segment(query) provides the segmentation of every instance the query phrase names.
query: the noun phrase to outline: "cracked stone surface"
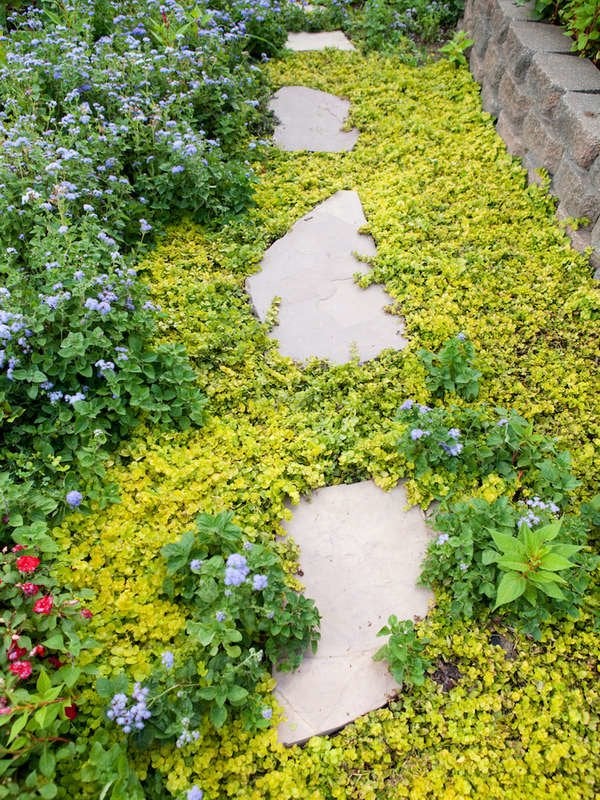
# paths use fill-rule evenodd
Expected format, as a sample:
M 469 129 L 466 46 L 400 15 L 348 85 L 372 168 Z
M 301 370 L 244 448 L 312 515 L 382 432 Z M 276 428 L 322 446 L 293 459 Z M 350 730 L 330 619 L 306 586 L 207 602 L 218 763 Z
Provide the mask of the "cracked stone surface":
M 359 134 L 357 130 L 346 131 L 342 130 L 347 118 L 350 105 L 348 101 L 322 91 L 300 86 L 283 87 L 274 94 L 269 103 L 269 108 L 275 115 L 278 121 L 273 138 L 276 145 L 284 151 L 342 152 L 353 150 Z
M 310 32 L 289 33 L 286 46 L 293 51 L 300 51 L 323 50 L 327 48 L 331 48 L 348 51 L 354 51 L 355 47 L 345 35 L 342 31 L 333 31 L 329 32 Z
M 372 657 L 385 640 L 375 636 L 392 613 L 404 620 L 426 614 L 431 597 L 430 592 L 416 585 L 421 563 L 431 534 L 419 508 L 406 509 L 407 499 L 405 489 L 401 485 L 388 492 L 381 490 L 372 481 L 329 487 L 318 490 L 308 499 L 303 499 L 285 527 L 300 547 L 300 559 L 306 595 L 314 599 L 322 615 L 320 644 L 316 655 L 308 654 L 295 673 L 275 673 L 277 684 L 275 694 L 287 717 L 277 731 L 284 745 L 301 742 L 314 735 L 330 733 L 361 715 L 384 705 L 398 687 L 383 662 L 373 662 Z
M 384 307 L 392 302 L 381 286 L 373 285 L 361 290 L 353 279 L 355 273 L 366 274 L 370 269 L 355 257 L 354 253 L 372 257 L 376 252 L 372 238 L 357 232 L 366 222 L 359 197 L 355 191 L 339 191 L 296 222 L 287 234 L 268 249 L 261 263 L 261 271 L 247 280 L 246 285 L 258 317 L 264 321 L 274 299 L 280 297 L 278 320 L 270 335 L 279 341 L 280 352 L 301 362 L 314 356 L 339 364 L 347 362 L 356 352 L 362 362 L 374 358 L 385 348 L 403 349 L 408 341 L 402 337 L 403 323 L 399 317 L 385 313 Z

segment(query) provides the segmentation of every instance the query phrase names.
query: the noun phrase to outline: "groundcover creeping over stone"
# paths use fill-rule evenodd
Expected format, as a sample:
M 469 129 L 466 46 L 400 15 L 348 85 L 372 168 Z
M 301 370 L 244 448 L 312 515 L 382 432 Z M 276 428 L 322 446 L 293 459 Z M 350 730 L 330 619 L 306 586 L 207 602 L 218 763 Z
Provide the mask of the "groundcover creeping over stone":
M 466 330 L 482 361 L 481 401 L 517 409 L 572 450 L 583 497 L 590 497 L 597 468 L 599 394 L 594 391 L 597 347 L 597 295 L 586 260 L 571 250 L 554 217 L 552 203 L 538 187 L 527 188 L 523 169 L 509 157 L 480 106 L 478 90 L 466 72 L 441 63 L 413 70 L 395 61 L 334 52 L 305 54 L 267 66 L 276 85 L 305 85 L 349 98 L 360 139 L 351 153 L 263 153 L 255 207 L 247 217 L 216 232 L 179 224 L 141 264 L 164 311 L 161 336 L 186 343 L 211 406 L 206 428 L 179 434 L 146 430 L 122 452 L 127 462 L 111 471 L 121 488 L 122 504 L 66 519 L 57 532 L 63 550 L 61 574 L 77 587 L 93 586 L 97 593 L 90 624 L 100 645 L 98 661 L 103 674 L 127 668 L 133 679 L 144 680 L 153 657 L 182 646 L 183 609 L 157 595 L 162 579 L 159 548 L 188 529 L 197 512 L 230 509 L 249 536 L 272 541 L 280 534 L 287 502 L 322 486 L 375 479 L 393 487 L 404 472 L 392 417 L 407 396 L 428 401 L 418 347 L 436 349 L 449 336 Z M 296 797 L 309 800 L 396 798 L 415 800 L 595 798 L 599 772 L 596 599 L 592 596 L 580 619 L 551 626 L 538 644 L 498 626 L 514 647 L 514 660 L 490 642 L 493 629 L 476 623 L 449 623 L 444 594 L 419 628 L 433 662 L 456 667 L 462 678 L 450 692 L 430 680 L 330 737 L 314 737 L 303 747 L 284 748 L 277 740 L 277 710 L 272 727 L 251 736 L 236 721 L 217 731 L 206 723 L 197 742 L 178 749 L 169 743 L 129 755 L 141 778 L 157 770 L 156 793 L 181 799 L 193 784 L 203 788 L 205 799 L 271 800 Z M 401 306 L 411 347 L 402 352 L 390 351 L 360 366 L 356 361 L 329 368 L 317 361 L 302 369 L 281 354 L 251 310 L 244 287 L 266 250 L 301 217 L 338 190 L 358 191 L 378 250 L 372 275 Z M 444 492 L 444 476 L 434 475 L 408 487 L 411 497 L 427 503 L 432 491 Z M 83 698 L 95 725 L 103 725 L 105 709 L 90 685 Z M 87 794 L 72 764 L 59 766 L 72 797 Z M 490 501 L 507 489 L 497 475 L 477 490 Z M 297 554 L 287 541 L 280 544 L 295 585 Z M 263 702 L 271 702 L 272 679 L 265 675 Z M 82 725 L 79 741 L 84 746 L 93 733 Z

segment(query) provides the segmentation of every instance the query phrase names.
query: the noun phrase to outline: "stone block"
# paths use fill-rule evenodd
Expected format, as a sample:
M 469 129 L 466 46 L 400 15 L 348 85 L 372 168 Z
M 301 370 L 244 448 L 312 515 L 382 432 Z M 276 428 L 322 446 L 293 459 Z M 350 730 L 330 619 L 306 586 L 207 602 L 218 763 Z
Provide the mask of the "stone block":
M 585 217 L 594 225 L 600 215 L 600 195 L 594 191 L 587 172 L 568 159 L 564 157 L 553 178 L 551 190 L 560 200 L 560 208 L 565 215 L 577 218 Z
M 496 131 L 503 140 L 509 153 L 514 156 L 522 158 L 525 154 L 525 148 L 518 132 L 513 126 L 507 115 L 501 110 L 496 127 Z
M 600 103 L 600 71 L 594 67 L 591 61 L 582 59 L 574 55 L 546 53 L 538 53 L 533 56 L 527 75 L 526 88 L 529 94 L 537 100 L 538 106 L 543 113 L 549 116 L 554 114 L 562 95 L 567 91 L 598 93 Z
M 507 114 L 514 126 L 520 128 L 525 117 L 532 107 L 532 100 L 519 86 L 513 79 L 508 72 L 505 72 L 500 82 L 498 92 L 498 102 L 502 112 Z
M 503 45 L 504 56 L 509 70 L 518 82 L 522 81 L 534 55 L 538 52 L 559 53 L 569 54 L 571 47 L 571 41 L 564 33 L 563 29 L 545 23 L 525 21 L 512 21 Z
M 577 92 L 566 92 L 560 99 L 556 112 L 552 119 L 552 127 L 556 134 L 562 138 L 577 165 L 587 170 L 593 165 L 600 155 L 600 95 Z
M 504 74 L 506 67 L 501 48 L 496 42 L 490 40 L 487 47 L 483 63 L 484 77 L 484 83 L 496 97 L 501 79 Z
M 522 6 L 517 4 L 511 0 L 493 0 L 490 23 L 493 39 L 499 43 L 503 43 L 508 33 L 511 22 L 516 20 L 525 21 L 533 21 L 533 2 L 529 2 Z
M 461 25 L 462 29 L 466 31 L 474 41 L 472 49 L 478 59 L 483 59 L 490 35 L 489 16 L 489 5 L 485 2 L 475 2 L 471 1 L 466 3 L 464 15 Z
M 600 157 L 598 157 L 591 166 L 589 170 L 589 179 L 594 191 L 600 194 Z
M 554 137 L 543 122 L 537 115 L 535 110 L 531 110 L 524 119 L 521 136 L 527 150 L 528 162 L 530 167 L 535 168 L 544 167 L 553 176 L 557 170 L 562 158 L 564 149 L 561 140 Z

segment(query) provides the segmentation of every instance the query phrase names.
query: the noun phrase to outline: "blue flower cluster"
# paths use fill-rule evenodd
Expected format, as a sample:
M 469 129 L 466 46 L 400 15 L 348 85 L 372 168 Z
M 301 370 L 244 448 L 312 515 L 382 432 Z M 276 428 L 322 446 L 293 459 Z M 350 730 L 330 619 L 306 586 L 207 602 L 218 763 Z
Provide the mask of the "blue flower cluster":
M 106 712 L 107 718 L 115 722 L 127 735 L 133 731 L 139 731 L 144 729 L 146 721 L 151 717 L 151 713 L 147 706 L 148 689 L 136 683 L 133 689 L 131 699 L 124 693 L 118 693 L 113 696 L 108 711 Z
M 517 524 L 519 528 L 523 525 L 531 528 L 541 523 L 542 517 L 535 511 L 542 512 L 549 512 L 554 515 L 558 514 L 560 510 L 559 506 L 552 502 L 547 503 L 543 501 L 536 495 L 534 498 L 526 500 L 525 504 L 529 507 L 526 513 L 518 519 Z

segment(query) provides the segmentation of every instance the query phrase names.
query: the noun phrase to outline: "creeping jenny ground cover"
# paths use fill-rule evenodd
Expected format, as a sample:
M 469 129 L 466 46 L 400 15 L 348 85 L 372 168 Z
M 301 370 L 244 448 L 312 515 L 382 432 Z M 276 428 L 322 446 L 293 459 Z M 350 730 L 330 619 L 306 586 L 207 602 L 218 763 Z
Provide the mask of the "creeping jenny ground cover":
M 384 486 L 392 485 L 407 469 L 396 447 L 395 411 L 407 397 L 429 401 L 418 346 L 437 349 L 448 336 L 465 330 L 477 348 L 482 375 L 480 400 L 518 410 L 572 450 L 581 498 L 589 498 L 597 463 L 597 398 L 593 392 L 596 291 L 585 258 L 573 252 L 552 216 L 552 203 L 540 188 L 527 188 L 523 170 L 506 153 L 479 105 L 477 89 L 467 73 L 440 62 L 418 70 L 382 58 L 334 54 L 296 56 L 269 66 L 274 84 L 304 84 L 349 97 L 361 138 L 351 154 L 287 154 L 269 150 L 257 164 L 256 206 L 247 217 L 216 231 L 187 224 L 173 228 L 140 267 L 167 313 L 160 324 L 162 338 L 184 342 L 212 410 L 202 431 L 159 435 L 148 431 L 121 451 L 125 464 L 114 471 L 123 501 L 100 514 L 68 519 L 57 533 L 63 549 L 61 575 L 78 585 L 95 588 L 93 631 L 101 646 L 97 662 L 105 675 L 125 667 L 139 681 L 149 673 L 152 656 L 181 647 L 185 615 L 157 592 L 163 576 L 159 549 L 191 526 L 196 513 L 232 510 L 240 527 L 255 541 L 272 541 L 288 512 L 284 501 L 323 484 L 374 477 Z M 579 619 L 546 625 L 539 642 L 495 622 L 480 625 L 449 620 L 449 601 L 441 591 L 436 608 L 421 628 L 432 662 L 457 665 L 462 679 L 447 694 L 430 680 L 332 737 L 313 739 L 305 748 L 281 748 L 272 727 L 251 735 L 236 721 L 218 730 L 203 724 L 198 740 L 184 747 L 162 746 L 130 754 L 142 778 L 153 768 L 164 777 L 146 782 L 146 792 L 184 793 L 196 784 L 208 798 L 445 797 L 594 797 L 598 782 L 596 593 L 590 592 Z M 387 353 L 372 363 L 331 368 L 317 361 L 302 369 L 281 356 L 251 312 L 242 284 L 267 246 L 304 213 L 338 189 L 357 188 L 378 247 L 373 278 L 383 281 L 405 316 L 412 343 L 407 353 Z M 414 499 L 424 503 L 446 492 L 452 476 L 441 470 L 409 482 Z M 490 503 L 507 492 L 503 477 L 491 474 L 473 492 Z M 91 687 L 83 696 L 95 725 L 102 724 L 106 706 Z M 491 629 L 515 642 L 511 657 L 490 642 Z M 295 558 L 292 544 L 277 545 L 290 566 Z
M 164 798 L 339 798 L 594 797 L 598 787 L 598 592 L 588 586 L 579 617 L 549 616 L 536 640 L 509 625 L 510 616 L 479 609 L 474 621 L 453 614 L 452 586 L 437 585 L 437 606 L 416 630 L 429 664 L 438 674 L 332 737 L 315 738 L 302 748 L 282 748 L 277 742 L 271 680 L 256 652 L 257 629 L 276 614 L 267 592 L 298 587 L 294 543 L 276 540 L 291 501 L 319 486 L 374 477 L 385 488 L 406 476 L 412 499 L 426 507 L 431 500 L 478 502 L 503 519 L 520 497 L 523 514 L 539 512 L 527 469 L 479 474 L 454 468 L 463 454 L 456 445 L 446 461 L 421 471 L 413 451 L 398 449 L 408 422 L 395 414 L 407 400 L 436 407 L 435 415 L 479 413 L 479 404 L 513 410 L 534 423 L 536 432 L 571 451 L 577 484 L 567 489 L 563 472 L 541 484 L 554 494 L 566 528 L 578 534 L 579 505 L 591 499 L 598 462 L 598 398 L 595 392 L 598 293 L 585 258 L 573 252 L 553 216 L 553 203 L 540 187 L 527 187 L 523 169 L 507 155 L 480 103 L 469 73 L 442 62 L 412 69 L 392 58 L 329 53 L 297 55 L 269 64 L 262 73 L 273 85 L 306 85 L 349 97 L 360 137 L 354 152 L 343 154 L 290 154 L 258 147 L 251 166 L 258 177 L 251 211 L 225 222 L 184 220 L 167 231 L 154 249 L 131 262 L 163 312 L 152 330 L 149 349 L 184 345 L 206 403 L 203 428 L 154 427 L 151 414 L 139 416 L 134 437 L 114 444 L 107 479 L 119 487 L 120 502 L 102 508 L 70 493 L 74 511 L 51 531 L 60 551 L 52 577 L 18 551 L 5 557 L 10 582 L 40 585 L 32 601 L 59 594 L 55 584 L 71 586 L 79 605 L 68 606 L 88 637 L 72 672 L 46 669 L 62 697 L 75 687 L 62 712 L 60 737 L 77 744 L 43 750 L 28 796 L 91 797 Z M 387 352 L 373 362 L 332 367 L 316 360 L 302 368 L 281 356 L 253 314 L 243 286 L 267 247 L 304 213 L 339 189 L 357 189 L 378 248 L 372 279 L 384 283 L 405 321 L 411 344 L 404 353 Z M 462 332 L 478 353 L 478 400 L 436 397 L 419 350 L 434 351 Z M 452 543 L 454 516 L 441 522 L 438 551 Z M 54 620 L 46 600 L 35 619 L 41 631 Z M 52 687 L 39 678 L 38 702 L 51 706 Z M 193 577 L 208 569 L 202 597 Z M 2 780 L 5 797 L 25 789 Z M 276 619 L 280 628 L 293 632 L 293 623 Z M 459 430 L 444 417 L 445 430 Z

